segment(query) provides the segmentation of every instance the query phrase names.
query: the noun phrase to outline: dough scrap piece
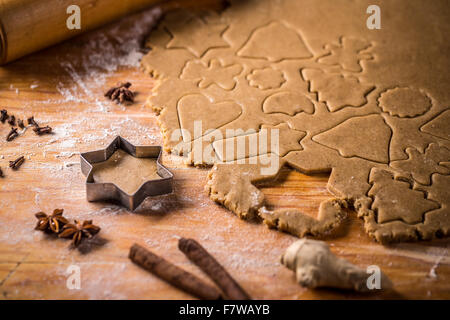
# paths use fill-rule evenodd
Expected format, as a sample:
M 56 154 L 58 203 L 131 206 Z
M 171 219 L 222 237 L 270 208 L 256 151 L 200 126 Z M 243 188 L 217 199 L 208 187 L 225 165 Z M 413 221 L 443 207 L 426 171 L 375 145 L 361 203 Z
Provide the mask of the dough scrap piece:
M 450 70 L 450 60 L 445 55 L 448 18 L 440 8 L 447 8 L 446 0 L 435 0 L 431 6 L 416 0 L 409 1 L 406 11 L 402 1 L 382 1 L 383 10 L 397 13 L 396 19 L 391 22 L 389 34 L 362 28 L 360 20 L 347 18 L 361 15 L 361 7 L 358 1 L 343 7 L 338 2 L 330 0 L 312 2 L 305 0 L 234 0 L 229 8 L 219 14 L 203 15 L 181 11 L 166 16 L 147 42 L 152 49 L 142 60 L 144 70 L 154 76 L 159 74 L 159 82 L 147 104 L 159 114 L 158 120 L 163 134 L 165 149 L 176 154 L 185 155 L 190 165 L 215 165 L 208 179 L 207 188 L 211 198 L 221 203 L 241 217 L 253 217 L 264 204 L 263 195 L 252 183 L 260 178 L 257 172 L 250 174 L 251 159 L 272 154 L 295 169 L 308 174 L 331 172 L 327 188 L 332 195 L 355 207 L 368 235 L 381 242 L 419 240 L 448 235 L 450 197 L 443 197 L 441 188 L 447 187 L 448 160 L 445 153 L 428 150 L 433 144 L 450 150 L 450 80 L 443 75 L 443 70 Z M 375 190 L 368 176 L 374 169 L 401 172 L 403 179 L 377 179 L 377 186 L 397 192 L 401 188 L 420 209 L 411 216 L 408 201 L 403 201 L 391 215 L 380 221 L 368 191 Z M 255 150 L 246 147 L 240 156 L 227 154 L 223 148 L 225 143 L 239 140 L 238 136 L 260 136 L 262 128 L 280 128 L 279 152 L 273 151 L 271 145 Z M 207 156 L 198 158 L 191 149 L 199 141 L 202 148 L 208 148 Z M 200 137 L 193 137 L 193 121 L 202 120 L 203 130 Z M 409 26 L 408 33 L 414 36 L 414 42 L 402 32 L 405 23 Z M 190 136 L 178 134 L 180 129 L 186 129 Z M 324 24 L 310 23 L 323 18 Z M 277 176 L 268 174 L 269 181 Z M 409 186 L 399 183 L 408 180 Z M 410 10 L 417 13 L 411 18 Z M 230 163 L 231 169 L 224 169 Z
M 371 290 L 378 291 L 369 288 L 368 282 L 369 275 L 366 270 L 356 266 L 344 259 L 336 256 L 330 251 L 329 247 L 325 242 L 321 241 L 306 239 L 302 239 L 295 242 L 287 248 L 281 258 L 281 263 L 289 269 L 295 272 L 297 282 L 304 287 L 309 288 L 314 288 L 323 287 L 354 290 L 360 292 L 370 292 Z M 380 289 L 385 290 L 390 290 L 393 286 L 389 278 L 382 272 L 380 274 Z
M 269 228 L 272 228 L 292 234 L 298 237 L 311 236 L 320 236 L 329 233 L 338 227 L 347 216 L 347 212 L 343 209 L 348 207 L 345 201 L 337 199 L 331 199 L 333 200 L 324 201 L 320 204 L 318 218 L 317 220 L 296 210 L 291 210 L 287 209 L 271 211 L 262 206 L 259 210 L 258 214 Z
M 443 204 L 441 208 L 426 213 L 425 216 L 424 223 L 418 226 L 418 229 L 422 238 L 427 240 L 439 237 L 450 236 L 450 205 L 447 200 L 450 198 L 450 176 L 445 176 L 438 174 L 432 175 L 432 186 L 425 189 L 428 193 L 428 198 L 439 203 Z
M 251 219 L 256 217 L 259 209 L 264 205 L 264 194 L 257 188 L 252 183 L 275 179 L 284 162 L 280 162 L 272 174 L 263 174 L 261 170 L 261 159 L 257 158 L 254 164 L 241 164 L 235 163 L 229 164 L 215 164 L 208 174 L 207 182 L 205 188 L 211 199 L 223 205 L 241 218 L 246 219 Z
M 180 71 L 188 60 L 194 56 L 191 53 L 185 50 L 181 50 L 177 49 L 168 51 L 158 47 L 154 47 L 150 52 L 143 57 L 141 63 L 145 72 L 151 75 L 156 78 L 165 79 L 169 77 L 178 77 Z M 167 65 L 165 61 L 169 60 L 173 63 L 171 65 Z
M 429 122 L 425 124 L 420 128 L 422 131 L 441 138 L 448 140 L 450 140 L 450 110 L 446 110 L 440 114 L 435 118 Z

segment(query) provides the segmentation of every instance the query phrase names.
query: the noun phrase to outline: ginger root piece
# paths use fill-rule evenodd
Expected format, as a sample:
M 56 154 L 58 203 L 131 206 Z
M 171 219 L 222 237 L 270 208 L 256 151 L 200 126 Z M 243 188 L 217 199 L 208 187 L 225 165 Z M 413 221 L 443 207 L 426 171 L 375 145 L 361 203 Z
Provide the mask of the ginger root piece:
M 297 210 L 280 210 L 270 211 L 263 207 L 259 209 L 258 213 L 268 227 L 283 231 L 299 237 L 303 237 L 307 235 L 315 236 L 319 236 L 336 229 L 347 216 L 347 212 L 343 209 L 347 207 L 347 202 L 343 200 L 335 199 L 324 201 L 320 204 L 318 218 L 317 220 Z
M 323 287 L 345 289 L 349 289 L 361 292 L 367 292 L 372 290 L 367 286 L 367 281 L 371 274 L 343 259 L 336 256 L 330 251 L 328 246 L 325 242 L 307 239 L 302 239 L 293 243 L 284 253 L 281 258 L 281 263 L 296 273 L 297 282 L 304 287 L 310 288 Z M 381 272 L 381 289 L 388 290 L 392 288 L 392 283 L 388 277 Z

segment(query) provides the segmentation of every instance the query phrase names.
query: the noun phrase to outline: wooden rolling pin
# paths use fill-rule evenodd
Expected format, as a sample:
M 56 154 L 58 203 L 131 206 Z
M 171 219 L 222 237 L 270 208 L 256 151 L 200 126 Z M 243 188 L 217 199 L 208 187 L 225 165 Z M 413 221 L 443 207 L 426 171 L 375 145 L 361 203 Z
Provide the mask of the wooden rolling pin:
M 0 64 L 4 64 L 23 56 L 54 44 L 112 21 L 123 16 L 140 10 L 163 0 L 0 0 Z M 80 29 L 68 29 L 67 20 L 75 13 L 72 5 L 78 6 L 80 10 Z

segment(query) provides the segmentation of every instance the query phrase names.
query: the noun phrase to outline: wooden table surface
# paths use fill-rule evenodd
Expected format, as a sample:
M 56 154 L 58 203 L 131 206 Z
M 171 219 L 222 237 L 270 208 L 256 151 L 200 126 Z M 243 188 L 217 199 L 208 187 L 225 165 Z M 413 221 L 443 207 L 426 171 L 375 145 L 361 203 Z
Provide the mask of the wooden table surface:
M 164 154 L 163 163 L 175 173 L 174 194 L 147 199 L 138 211 L 133 213 L 113 204 L 86 202 L 84 178 L 80 171 L 78 153 L 103 148 L 119 134 L 136 144 L 160 145 L 162 141 L 155 115 L 144 103 L 155 82 L 138 69 L 140 38 L 148 32 L 151 20 L 146 12 L 63 43 L 0 68 L 0 106 L 21 119 L 34 115 L 39 124 L 53 126 L 53 135 L 37 136 L 29 129 L 11 143 L 0 139 L 0 165 L 6 176 L 0 180 L 0 299 L 188 299 L 192 297 L 170 286 L 130 262 L 127 256 L 130 246 L 136 241 L 178 265 L 209 281 L 177 248 L 177 238 L 181 236 L 195 238 L 217 258 L 255 299 L 397 298 L 437 299 L 450 298 L 450 261 L 448 240 L 383 246 L 374 242 L 364 232 L 363 225 L 354 212 L 336 234 L 325 239 L 333 252 L 362 267 L 377 265 L 394 281 L 395 291 L 388 293 L 377 292 L 363 295 L 333 290 L 307 290 L 295 283 L 293 272 L 280 265 L 279 256 L 297 238 L 266 228 L 263 224 L 245 222 L 209 199 L 203 189 L 208 170 L 186 167 L 177 156 Z M 297 208 L 315 217 L 320 202 L 331 197 L 326 188 L 327 175 L 307 176 L 286 168 L 278 182 L 262 188 L 272 206 Z M 36 220 L 33 214 L 39 211 L 50 213 L 56 208 L 63 208 L 66 216 L 72 219 L 93 219 L 102 229 L 97 239 L 78 250 L 69 248 L 70 241 L 51 237 L 34 230 Z M 123 80 L 130 81 L 137 92 L 136 103 L 126 107 L 114 104 L 103 97 L 104 90 Z M 81 273 L 81 289 L 69 289 L 66 284 L 68 277 L 67 268 L 77 264 Z M 23 154 L 27 160 L 18 171 L 8 169 L 8 162 Z M 0 123 L 0 136 L 5 137 L 10 129 L 9 125 Z

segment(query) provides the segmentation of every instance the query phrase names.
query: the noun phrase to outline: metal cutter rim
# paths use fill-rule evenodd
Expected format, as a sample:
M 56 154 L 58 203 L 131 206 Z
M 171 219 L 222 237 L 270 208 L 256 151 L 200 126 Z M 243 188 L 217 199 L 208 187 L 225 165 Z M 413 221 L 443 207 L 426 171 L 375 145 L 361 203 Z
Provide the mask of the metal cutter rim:
M 118 136 L 104 149 L 87 152 L 80 154 L 81 170 L 86 177 L 86 190 L 87 200 L 91 202 L 100 201 L 116 200 L 133 212 L 147 197 L 167 194 L 172 192 L 173 175 L 160 161 L 162 153 L 162 146 L 135 146 L 122 137 Z M 122 150 L 134 157 L 139 158 L 157 158 L 157 171 L 161 178 L 147 181 L 142 184 L 134 194 L 128 194 L 115 184 L 110 182 L 104 183 L 95 183 L 93 177 L 93 165 L 97 163 L 103 162 L 110 158 L 118 148 Z

